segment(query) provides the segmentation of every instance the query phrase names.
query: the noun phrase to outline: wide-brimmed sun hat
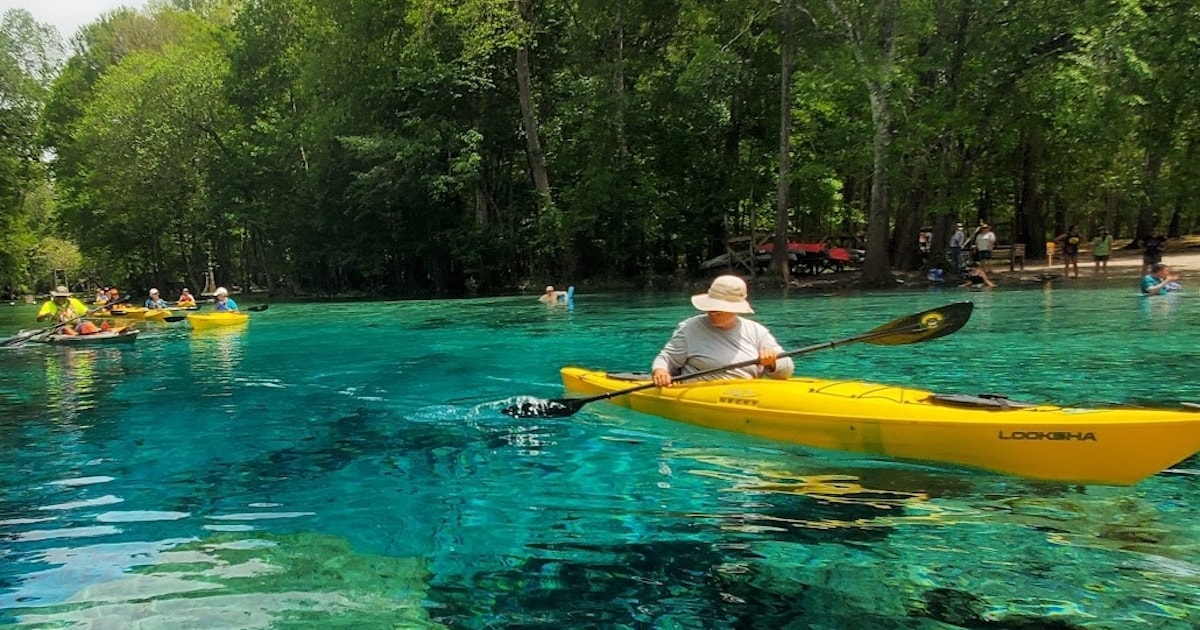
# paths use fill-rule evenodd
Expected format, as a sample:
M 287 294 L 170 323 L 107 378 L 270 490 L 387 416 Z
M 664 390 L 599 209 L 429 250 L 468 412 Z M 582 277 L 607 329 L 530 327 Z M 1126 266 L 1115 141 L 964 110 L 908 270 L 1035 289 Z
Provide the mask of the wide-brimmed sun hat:
M 699 294 L 692 296 L 691 301 L 694 307 L 702 311 L 709 312 L 714 311 L 744 314 L 754 312 L 747 300 L 748 292 L 746 284 L 740 277 L 729 275 L 722 275 L 714 279 L 707 293 Z
M 228 294 L 228 290 L 224 287 L 218 287 L 214 293 L 215 296 L 220 296 L 224 295 L 227 296 Z
M 551 285 L 547 285 L 545 288 L 545 292 L 550 292 L 554 291 L 554 287 Z
M 155 295 L 159 294 L 159 290 L 157 288 L 153 288 L 149 290 L 149 294 L 151 295 Z
M 53 297 L 70 297 L 71 293 L 69 289 L 64 285 L 59 285 L 49 294 Z

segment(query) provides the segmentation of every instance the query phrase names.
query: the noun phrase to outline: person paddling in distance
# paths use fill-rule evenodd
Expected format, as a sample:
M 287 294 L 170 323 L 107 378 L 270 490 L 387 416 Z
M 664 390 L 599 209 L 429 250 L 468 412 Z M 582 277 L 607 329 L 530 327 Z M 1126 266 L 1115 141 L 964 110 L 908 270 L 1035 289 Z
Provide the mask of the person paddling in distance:
M 69 289 L 63 285 L 59 285 L 50 294 L 50 299 L 42 305 L 36 317 L 37 321 L 41 322 L 48 319 L 57 324 L 63 324 L 60 329 L 62 334 L 72 335 L 79 334 L 91 334 L 101 330 L 94 323 L 85 320 L 79 323 L 78 329 L 65 324 L 87 315 L 88 311 L 86 306 L 79 300 L 71 296 Z
M 1156 263 L 1151 266 L 1151 273 L 1143 277 L 1141 283 L 1142 294 L 1147 295 L 1161 295 L 1180 288 L 1177 282 L 1180 276 L 1172 274 L 1169 266 L 1162 263 Z
M 194 296 L 190 294 L 189 289 L 185 287 L 182 290 L 177 302 L 177 306 L 181 308 L 192 308 L 196 306 L 196 302 Z
M 149 296 L 145 303 L 145 308 L 152 310 L 164 310 L 169 307 L 168 303 L 160 297 L 159 290 L 156 288 L 152 288 L 149 292 Z
M 214 293 L 215 305 L 216 312 L 234 312 L 238 311 L 238 307 L 235 301 L 228 296 L 228 290 L 224 287 L 218 287 Z
M 708 291 L 691 297 L 692 306 L 705 313 L 683 320 L 652 363 L 652 381 L 659 387 L 670 386 L 674 378 L 757 358 L 758 363 L 695 379 L 700 380 L 752 379 L 764 376 L 782 380 L 789 378 L 794 370 L 794 361 L 789 357 L 777 358 L 784 350 L 764 325 L 740 316 L 754 312 L 747 299 L 748 291 L 744 280 L 737 276 L 723 275 L 714 279 Z
M 557 291 L 552 285 L 547 285 L 544 292 L 539 298 L 540 302 L 547 305 L 554 305 L 562 303 L 565 303 L 567 292 L 563 291 Z

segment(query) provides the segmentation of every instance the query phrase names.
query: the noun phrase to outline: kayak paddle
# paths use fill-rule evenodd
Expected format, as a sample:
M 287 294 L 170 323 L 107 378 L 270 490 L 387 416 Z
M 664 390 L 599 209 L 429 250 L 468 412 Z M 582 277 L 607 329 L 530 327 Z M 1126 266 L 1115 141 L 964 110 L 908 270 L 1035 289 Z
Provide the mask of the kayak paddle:
M 960 329 L 970 318 L 973 308 L 973 302 L 958 302 L 899 318 L 857 336 L 825 342 L 777 354 L 779 358 L 802 355 L 817 351 L 860 342 L 891 346 L 923 342 L 951 334 Z M 522 403 L 505 408 L 501 413 L 518 418 L 558 418 L 570 416 L 579 411 L 586 404 L 657 387 L 653 382 L 586 398 L 564 398 Z M 674 378 L 672 382 L 679 382 L 734 369 L 759 364 L 758 358 L 740 362 Z
M 43 334 L 48 334 L 55 330 L 78 320 L 85 318 L 94 313 L 105 308 L 106 304 L 88 310 L 83 314 L 45 328 L 29 333 L 14 336 L 4 341 L 1 345 L 6 347 L 19 344 Z M 118 299 L 117 304 L 129 300 L 130 296 L 126 295 Z

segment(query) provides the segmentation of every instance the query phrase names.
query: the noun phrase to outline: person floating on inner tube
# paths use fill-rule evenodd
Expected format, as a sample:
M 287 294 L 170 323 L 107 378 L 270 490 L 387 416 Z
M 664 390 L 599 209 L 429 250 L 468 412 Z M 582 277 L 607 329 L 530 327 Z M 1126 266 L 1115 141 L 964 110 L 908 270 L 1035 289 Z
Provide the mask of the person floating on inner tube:
M 1168 265 L 1161 263 L 1154 263 L 1151 267 L 1151 273 L 1143 277 L 1141 281 L 1141 290 L 1143 295 L 1161 295 L 1172 291 L 1176 291 L 1182 289 L 1178 282 L 1179 276 L 1171 273 L 1171 269 Z
M 547 285 L 545 291 L 539 298 L 539 302 L 549 305 L 554 305 L 564 303 L 566 302 L 567 291 L 556 291 L 553 286 Z
M 652 377 L 656 386 L 663 387 L 671 385 L 673 378 L 735 363 L 757 359 L 759 363 L 700 378 L 698 380 L 752 379 L 766 376 L 782 380 L 789 378 L 795 369 L 792 358 L 776 358 L 784 350 L 766 327 L 759 323 L 739 316 L 754 312 L 747 300 L 748 290 L 745 282 L 738 276 L 724 275 L 715 278 L 707 292 L 691 297 L 692 306 L 705 313 L 683 320 L 652 363 Z
M 224 287 L 218 287 L 214 293 L 215 305 L 216 312 L 234 312 L 238 311 L 238 307 L 236 303 L 233 299 L 228 297 L 228 290 Z
M 63 285 L 58 285 L 50 294 L 50 299 L 42 305 L 36 317 L 39 322 L 50 319 L 57 324 L 65 324 L 59 329 L 61 334 L 73 335 L 80 334 L 91 334 L 100 330 L 96 325 L 89 321 L 84 320 L 79 325 L 78 329 L 64 323 L 79 319 L 88 313 L 87 308 L 81 301 L 71 296 L 69 289 Z

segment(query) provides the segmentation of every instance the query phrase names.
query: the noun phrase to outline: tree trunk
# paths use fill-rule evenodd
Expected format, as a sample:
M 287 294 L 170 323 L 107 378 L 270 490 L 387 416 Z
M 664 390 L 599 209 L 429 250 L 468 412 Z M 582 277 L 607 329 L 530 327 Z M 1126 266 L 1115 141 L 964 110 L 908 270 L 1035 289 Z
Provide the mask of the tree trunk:
M 516 52 L 516 73 L 520 108 L 522 113 L 522 121 L 531 174 L 537 195 L 538 211 L 543 211 L 553 206 L 553 203 L 539 127 L 533 101 L 533 94 L 528 43 L 522 43 Z M 529 8 L 528 0 L 514 0 L 521 23 L 526 26 L 531 22 L 528 18 Z
M 1158 152 L 1148 148 L 1145 158 L 1145 184 L 1141 200 L 1141 205 L 1137 221 L 1136 232 L 1133 236 L 1133 240 L 1127 248 L 1136 249 L 1140 241 L 1148 236 L 1152 228 L 1159 227 L 1160 218 L 1157 214 L 1159 180 L 1163 162 L 1163 156 Z
M 890 266 L 888 240 L 890 213 L 888 178 L 888 154 L 892 125 L 890 98 L 894 80 L 892 76 L 897 46 L 897 26 L 899 15 L 899 0 L 884 0 L 880 10 L 877 37 L 865 38 L 843 9 L 840 0 L 827 0 L 832 11 L 844 28 L 854 59 L 863 73 L 871 105 L 874 132 L 873 143 L 873 168 L 870 206 L 868 218 L 866 252 L 862 272 L 862 283 L 869 286 L 887 286 L 893 282 Z M 878 42 L 879 51 L 868 52 L 868 41 Z
M 781 276 L 786 283 L 789 279 L 788 237 L 790 194 L 790 136 L 792 128 L 791 85 L 793 46 L 791 38 L 791 0 L 782 0 L 781 15 L 781 69 L 780 102 L 779 159 L 775 221 L 774 249 L 772 259 L 772 266 Z
M 1014 214 L 1014 223 L 1010 236 L 1018 242 L 1025 242 L 1027 258 L 1034 259 L 1045 257 L 1046 231 L 1044 205 L 1039 180 L 1043 149 L 1043 142 L 1040 134 L 1036 130 L 1021 133 L 1020 143 L 1021 157 L 1021 177 Z M 1003 235 L 997 232 L 997 237 L 1002 239 Z

